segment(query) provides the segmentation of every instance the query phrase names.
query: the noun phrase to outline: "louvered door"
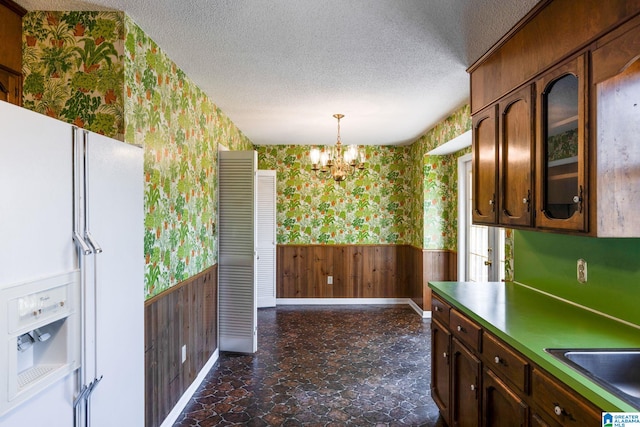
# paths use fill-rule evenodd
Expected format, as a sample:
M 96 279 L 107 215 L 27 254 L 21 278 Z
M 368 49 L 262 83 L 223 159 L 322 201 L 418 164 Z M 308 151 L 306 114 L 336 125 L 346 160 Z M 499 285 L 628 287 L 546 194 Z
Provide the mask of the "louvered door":
M 257 170 L 257 192 L 256 196 L 257 204 L 257 213 L 256 248 L 257 258 L 256 262 L 257 276 L 258 307 L 274 307 L 276 303 L 276 288 L 275 284 L 276 272 L 276 170 Z
M 255 270 L 255 175 L 257 168 L 257 155 L 255 151 L 221 151 L 219 155 L 219 324 L 220 350 L 248 353 L 257 351 L 257 316 Z

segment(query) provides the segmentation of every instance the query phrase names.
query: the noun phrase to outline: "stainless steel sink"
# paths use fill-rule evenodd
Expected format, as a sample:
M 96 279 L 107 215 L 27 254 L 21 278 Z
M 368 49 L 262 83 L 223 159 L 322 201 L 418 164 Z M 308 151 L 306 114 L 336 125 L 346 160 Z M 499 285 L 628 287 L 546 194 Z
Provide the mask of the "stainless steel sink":
M 546 349 L 546 351 L 576 370 L 594 381 L 634 407 L 640 410 L 640 349 Z

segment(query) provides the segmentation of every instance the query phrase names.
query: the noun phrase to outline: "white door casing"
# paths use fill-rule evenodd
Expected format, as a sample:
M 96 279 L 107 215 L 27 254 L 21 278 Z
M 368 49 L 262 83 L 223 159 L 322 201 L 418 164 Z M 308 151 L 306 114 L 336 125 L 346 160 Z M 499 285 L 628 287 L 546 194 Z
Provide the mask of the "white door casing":
M 505 234 L 503 228 L 472 224 L 471 206 L 473 206 L 471 198 L 473 194 L 471 190 L 472 170 L 471 153 L 458 158 L 458 280 L 463 281 L 499 281 L 504 279 L 504 248 Z

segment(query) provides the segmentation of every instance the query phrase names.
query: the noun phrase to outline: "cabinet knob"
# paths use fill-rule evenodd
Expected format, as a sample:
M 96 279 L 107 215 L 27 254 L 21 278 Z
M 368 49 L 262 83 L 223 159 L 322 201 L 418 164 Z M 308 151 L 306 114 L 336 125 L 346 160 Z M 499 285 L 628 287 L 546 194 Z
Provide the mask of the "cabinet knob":
M 529 199 L 527 198 L 523 198 L 523 204 L 527 204 L 529 203 Z
M 502 360 L 501 359 L 499 356 L 495 356 L 494 361 L 496 364 L 500 364 Z
M 581 198 L 580 197 L 576 195 L 576 196 L 573 197 L 573 202 L 576 203 L 576 204 L 581 202 Z
M 474 384 L 470 384 L 472 385 L 470 387 L 471 391 L 475 391 L 476 388 Z
M 557 404 L 554 408 L 554 412 L 557 416 L 561 416 L 561 415 L 565 414 L 565 412 L 563 408 L 558 405 Z
M 435 306 L 434 307 L 434 311 L 437 312 L 441 311 L 440 308 L 441 307 Z
M 460 332 L 461 332 L 465 329 L 461 326 L 459 324 L 457 327 L 457 331 Z
M 495 201 L 494 203 L 494 200 L 490 199 L 489 201 L 489 205 L 494 205 Z
M 484 265 L 486 266 L 490 266 L 492 265 L 492 261 L 488 260 L 486 260 L 485 262 L 484 260 Z
M 446 352 L 444 352 L 443 355 L 444 358 L 447 358 L 448 357 L 448 353 Z

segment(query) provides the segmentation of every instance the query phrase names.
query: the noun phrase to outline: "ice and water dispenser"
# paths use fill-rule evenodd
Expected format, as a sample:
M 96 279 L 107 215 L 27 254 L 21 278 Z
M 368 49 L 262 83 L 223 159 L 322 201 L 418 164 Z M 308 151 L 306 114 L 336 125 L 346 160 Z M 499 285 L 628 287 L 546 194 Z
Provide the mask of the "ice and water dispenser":
M 79 366 L 79 354 L 77 310 L 80 272 L 74 272 L 63 274 L 0 289 L 0 313 L 5 312 L 5 315 L 0 315 L 0 336 L 4 342 L 0 344 L 4 349 L 0 350 L 0 415 L 27 399 L 54 382 L 69 374 Z

